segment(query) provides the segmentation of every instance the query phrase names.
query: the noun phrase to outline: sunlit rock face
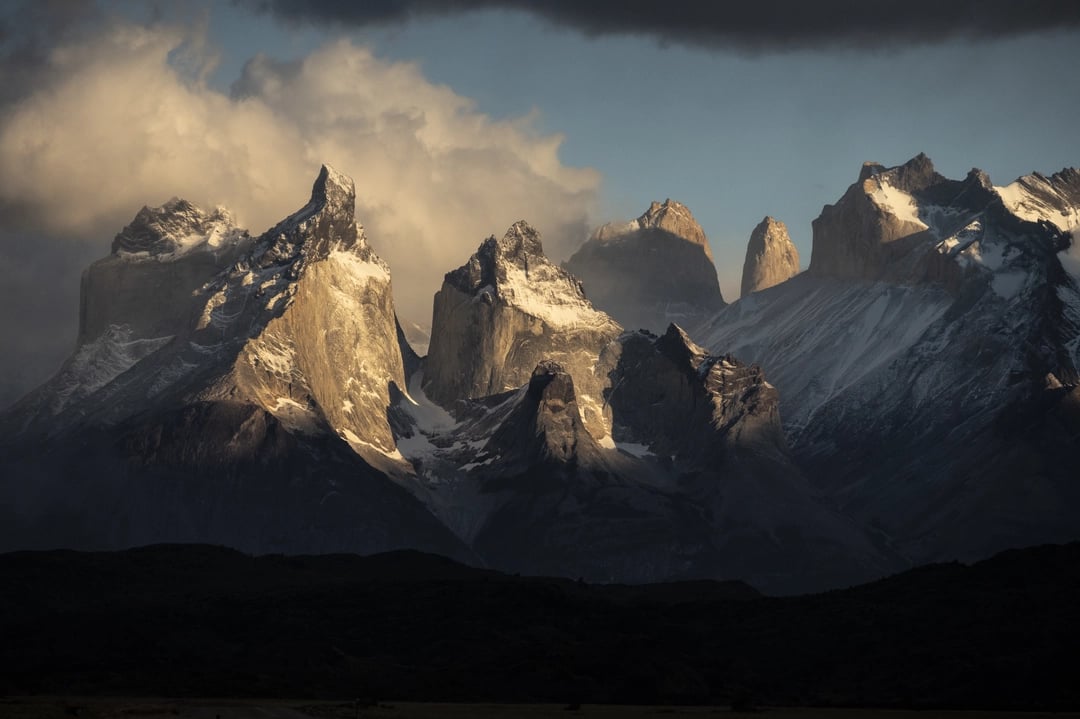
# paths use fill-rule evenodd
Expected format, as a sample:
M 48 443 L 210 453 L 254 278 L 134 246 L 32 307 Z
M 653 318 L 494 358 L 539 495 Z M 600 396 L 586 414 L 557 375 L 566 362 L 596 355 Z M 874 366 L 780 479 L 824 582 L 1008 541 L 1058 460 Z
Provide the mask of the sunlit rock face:
M 628 223 L 613 223 L 600 227 L 565 264 L 566 268 L 582 280 L 588 297 L 599 308 L 610 314 L 625 327 L 662 332 L 671 321 L 690 328 L 724 305 L 710 248 L 704 232 L 685 205 L 667 199 L 664 203 L 654 202 L 642 216 Z
M 434 303 L 431 346 L 423 361 L 411 349 L 395 316 L 388 268 L 373 252 L 355 219 L 353 182 L 327 167 L 321 171 L 307 204 L 258 238 L 234 227 L 223 209 L 207 213 L 179 199 L 142 213 L 118 236 L 112 256 L 92 269 L 84 286 L 84 339 L 59 374 L 4 416 L 3 496 L 19 499 L 18 513 L 0 532 L 0 546 L 15 548 L 56 543 L 98 549 L 164 541 L 218 542 L 253 552 L 368 552 L 409 546 L 516 571 L 622 581 L 744 577 L 771 591 L 795 591 L 876 576 L 895 565 L 856 528 L 815 501 L 785 445 L 774 390 L 760 371 L 729 356 L 711 356 L 674 325 L 662 336 L 627 331 L 588 301 L 577 278 L 546 260 L 538 232 L 523 222 L 484 242 L 462 267 L 449 273 Z M 680 228 L 671 206 L 651 214 L 645 229 Z
M 621 333 L 621 327 L 606 314 L 595 309 L 585 296 L 579 280 L 545 258 L 539 233 L 524 222 L 517 222 L 499 239 L 487 238 L 463 266 L 447 274 L 441 290 L 435 295 L 429 351 L 424 364 L 424 390 L 431 398 L 451 409 L 456 401 L 494 395 L 526 384 L 539 361 L 557 361 L 574 379 L 583 420 L 597 439 L 609 433 L 600 391 L 606 378 L 596 370 L 600 350 Z
M 889 169 L 875 163 L 864 163 L 857 180 L 836 204 L 824 206 L 820 216 L 813 221 L 813 250 L 809 270 L 812 274 L 874 280 L 883 275 L 891 260 L 901 256 L 923 241 L 928 232 L 928 225 L 918 216 L 918 207 L 913 193 L 921 192 L 946 180 L 935 172 L 929 158 L 921 154 L 904 165 Z
M 301 428 L 325 424 L 351 444 L 354 450 L 368 461 L 376 464 L 397 453 L 386 415 L 392 387 L 405 388 L 405 376 L 394 310 L 389 270 L 369 246 L 354 216 L 355 191 L 351 180 L 326 167 L 315 184 L 310 204 L 266 233 L 246 272 L 235 275 L 210 298 L 215 308 L 205 315 L 202 329 L 210 340 L 220 319 L 245 310 L 231 308 L 249 300 L 245 288 L 260 282 L 263 311 L 271 313 L 261 331 L 246 340 L 231 375 L 238 388 L 283 421 Z
M 1 537 L 9 547 L 46 545 L 66 539 L 73 546 L 102 548 L 163 541 L 207 541 L 259 552 L 377 551 L 412 546 L 472 560 L 476 557 L 417 500 L 389 478 L 403 465 L 387 420 L 392 394 L 406 382 L 387 266 L 371 251 L 355 218 L 353 180 L 323 166 L 305 206 L 256 239 L 233 226 L 226 211 L 205 212 L 180 199 L 142 212 L 117 236 L 111 257 L 93 265 L 84 278 L 81 343 L 54 378 L 4 415 L 4 495 L 19 498 L 20 509 Z
M 144 207 L 114 239 L 111 255 L 94 263 L 83 273 L 81 288 L 79 345 L 92 342 L 114 327 L 125 327 L 132 339 L 147 339 L 176 334 L 178 327 L 188 320 L 199 300 L 195 291 L 250 249 L 252 239 L 246 231 L 236 227 L 228 210 L 218 207 L 208 213 L 184 200 L 174 198 L 159 208 Z
M 815 223 L 814 270 L 786 278 L 799 267 L 782 224 L 765 218 L 748 249 L 748 294 L 732 305 L 700 303 L 685 293 L 650 316 L 657 323 L 680 305 L 699 321 L 698 330 L 665 321 L 658 332 L 625 328 L 590 302 L 588 283 L 546 259 L 539 234 L 524 221 L 485 241 L 436 294 L 428 354 L 421 360 L 395 316 L 389 270 L 371 249 L 355 216 L 353 182 L 324 166 L 306 205 L 257 238 L 235 227 L 226 210 L 203 211 L 181 199 L 141 210 L 84 278 L 80 343 L 57 375 L 0 417 L 0 472 L 0 547 L 65 546 L 104 548 L 168 541 L 221 543 L 254 552 L 369 552 L 409 546 L 511 571 L 621 582 L 737 577 L 775 593 L 824 589 L 879 576 L 913 561 L 975 557 L 1018 544 L 1075 539 L 1080 496 L 1071 469 L 1079 434 L 1080 297 L 1070 231 L 1077 226 L 1080 186 L 1076 171 L 1028 176 L 1001 188 L 976 169 L 959 182 L 942 178 L 922 155 L 899 167 L 864 166 L 858 182 Z M 626 227 L 598 231 L 594 245 L 627 259 L 632 248 L 654 252 L 638 289 L 680 291 L 663 264 L 685 250 L 715 278 L 703 234 L 683 206 L 667 201 Z
M 923 154 L 898 167 L 864 164 L 856 183 L 815 221 L 811 270 L 724 308 L 698 334 L 700 342 L 761 366 L 780 393 L 780 408 L 793 454 L 813 484 L 859 521 L 883 530 L 912 561 L 980 558 L 1010 546 L 1077 539 L 1072 513 L 1080 508 L 1080 497 L 1067 456 L 1077 450 L 1077 435 L 1069 435 L 1073 390 L 1080 378 L 1080 296 L 1070 230 L 1077 226 L 1080 184 L 1076 170 L 1029 176 L 996 188 L 984 172 L 973 170 L 961 181 L 941 177 Z
M 799 273 L 799 255 L 784 223 L 767 216 L 754 229 L 749 240 L 743 270 L 741 289 L 741 297 L 745 297 L 754 292 L 777 285 Z

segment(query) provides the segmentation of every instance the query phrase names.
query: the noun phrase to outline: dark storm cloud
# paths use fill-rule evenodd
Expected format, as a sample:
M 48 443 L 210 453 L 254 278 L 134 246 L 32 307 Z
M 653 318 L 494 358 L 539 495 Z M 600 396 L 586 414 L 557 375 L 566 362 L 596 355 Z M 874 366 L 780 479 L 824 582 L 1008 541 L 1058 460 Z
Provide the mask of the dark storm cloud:
M 0 344 L 0 412 L 52 375 L 73 348 L 78 322 L 80 272 L 108 246 L 93 226 L 84 233 L 55 231 L 41 227 L 41 219 L 50 209 L 31 202 L 7 198 L 4 192 L 28 180 L 24 177 L 6 172 L 0 175 L 0 316 L 0 333 L 6 340 Z M 98 8 L 92 2 L 49 0 L 41 2 L 32 1 L 0 7 L 0 135 L 8 118 L 21 102 L 56 80 L 48 58 L 55 48 L 94 31 L 102 19 Z
M 41 0 L 36 2 L 14 3 L 0 9 L 0 107 L 16 100 L 42 83 L 48 54 L 56 45 L 86 31 L 101 19 L 101 12 L 97 5 L 87 0 Z
M 1016 0 L 913 0 L 873 2 L 865 0 L 756 0 L 732 2 L 701 0 L 590 0 L 373 0 L 365 3 L 352 0 L 234 0 L 243 6 L 269 13 L 285 21 L 358 26 L 402 22 L 421 17 L 449 15 L 473 10 L 504 9 L 530 12 L 560 26 L 573 28 L 589 35 L 630 34 L 652 37 L 662 42 L 754 51 L 833 47 L 874 48 L 938 42 L 954 38 L 985 39 L 1080 26 L 1080 3 L 1075 0 L 1036 0 L 1024 3 Z
M 0 277 L 5 278 L 0 291 L 0 331 L 6 340 L 0 353 L 0 411 L 20 396 L 30 387 L 46 379 L 72 347 L 77 316 L 80 269 L 100 253 L 100 248 L 67 234 L 57 235 L 36 228 L 43 209 L 27 203 L 0 197 Z M 49 55 L 55 47 L 90 32 L 103 19 L 99 6 L 88 0 L 30 0 L 26 2 L 0 4 L 0 117 L 50 80 Z M 0 176 L 0 187 L 10 187 L 22 181 L 18 176 Z

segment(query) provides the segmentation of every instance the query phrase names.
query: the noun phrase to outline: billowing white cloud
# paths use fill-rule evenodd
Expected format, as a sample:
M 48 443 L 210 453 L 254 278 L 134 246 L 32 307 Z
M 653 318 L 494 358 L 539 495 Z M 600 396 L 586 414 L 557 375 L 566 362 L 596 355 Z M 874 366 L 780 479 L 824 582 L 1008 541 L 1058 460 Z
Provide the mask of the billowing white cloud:
M 358 215 L 376 249 L 391 264 L 399 310 L 421 322 L 430 318 L 431 297 L 445 272 L 461 264 L 487 234 L 500 234 L 515 220 L 526 218 L 542 231 L 550 255 L 565 257 L 585 236 L 587 217 L 600 181 L 597 171 L 564 166 L 558 156 L 561 137 L 537 133 L 529 117 L 497 121 L 479 112 L 472 101 L 426 79 L 417 64 L 383 61 L 369 50 L 343 41 L 325 46 L 298 62 L 282 63 L 260 55 L 249 62 L 231 95 L 204 83 L 195 46 L 181 29 L 115 26 L 86 42 L 54 49 L 49 60 L 48 82 L 13 106 L 0 119 L 0 204 L 25 208 L 51 232 L 98 236 L 103 244 L 145 204 L 155 205 L 177 195 L 203 205 L 224 204 L 253 232 L 259 232 L 303 204 L 320 164 L 326 162 L 355 178 L 358 196 Z M 177 63 L 178 52 L 197 55 Z

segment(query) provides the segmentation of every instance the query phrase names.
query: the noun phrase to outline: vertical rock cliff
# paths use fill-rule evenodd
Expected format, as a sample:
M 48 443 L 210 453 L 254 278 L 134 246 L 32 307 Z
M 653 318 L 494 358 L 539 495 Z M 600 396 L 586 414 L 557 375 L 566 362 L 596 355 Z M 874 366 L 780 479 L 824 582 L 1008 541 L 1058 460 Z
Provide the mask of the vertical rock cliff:
M 517 222 L 499 239 L 486 239 L 465 265 L 449 273 L 434 300 L 431 343 L 424 364 L 424 390 L 430 398 L 451 409 L 456 401 L 493 395 L 527 384 L 537 364 L 545 359 L 557 362 L 575 379 L 583 421 L 596 438 L 603 438 L 608 432 L 609 420 L 605 418 L 601 391 L 605 378 L 597 372 L 597 359 L 602 349 L 622 332 L 618 324 L 588 302 L 578 279 L 545 258 L 539 233 L 524 222 Z
M 914 562 L 980 558 L 1009 546 L 1077 539 L 1073 517 L 1080 501 L 1069 458 L 1080 438 L 1068 429 L 1080 355 L 1080 274 L 1071 266 L 1080 199 L 1080 175 L 1070 169 L 1050 176 L 1030 175 L 1004 187 L 994 187 L 985 173 L 974 169 L 960 181 L 941 177 L 924 154 L 893 168 L 867 163 L 852 186 L 815 221 L 811 269 L 751 299 L 723 309 L 701 333 L 702 342 L 761 365 L 780 391 L 782 412 L 794 455 L 819 490 L 860 521 L 883 530 Z
M 787 227 L 784 223 L 767 216 L 753 230 L 748 243 L 742 277 L 741 296 L 745 297 L 754 292 L 774 286 L 787 280 L 799 273 L 799 254 L 788 233 Z
M 221 543 L 255 552 L 378 551 L 411 546 L 475 561 L 475 557 L 417 500 L 388 477 L 404 468 L 387 421 L 393 387 L 405 387 L 404 370 L 387 266 L 372 252 L 354 215 L 355 194 L 352 180 L 324 165 L 305 206 L 256 239 L 232 227 L 224 211 L 207 214 L 180 199 L 141 213 L 116 239 L 111 257 L 91 267 L 84 282 L 81 345 L 55 378 L 23 400 L 3 420 L 0 493 L 16 507 L 2 537 L 9 547 L 72 545 L 96 549 L 166 541 Z

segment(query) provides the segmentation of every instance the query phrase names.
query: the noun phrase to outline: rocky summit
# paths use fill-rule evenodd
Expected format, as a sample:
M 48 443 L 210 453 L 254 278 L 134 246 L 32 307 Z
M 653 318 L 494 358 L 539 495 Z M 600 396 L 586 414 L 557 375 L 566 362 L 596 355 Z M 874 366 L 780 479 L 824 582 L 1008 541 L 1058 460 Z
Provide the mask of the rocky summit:
M 799 272 L 799 254 L 789 235 L 784 223 L 767 216 L 755 228 L 751 234 L 748 244 L 743 269 L 741 289 L 741 297 L 745 297 L 754 292 L 768 288 L 790 279 Z
M 355 192 L 352 180 L 323 166 L 306 205 L 257 238 L 212 220 L 206 240 L 207 216 L 188 202 L 172 202 L 154 211 L 143 210 L 115 243 L 112 256 L 92 266 L 83 285 L 81 344 L 54 378 L 15 405 L 1 420 L 5 431 L 3 495 L 20 498 L 18 512 L 4 519 L 4 547 L 66 546 L 109 548 L 156 542 L 206 541 L 258 552 L 378 551 L 412 546 L 474 561 L 474 555 L 417 500 L 384 473 L 395 443 L 385 414 L 394 387 L 405 383 L 387 268 L 372 251 L 354 217 Z M 123 237 L 157 233 L 151 244 L 134 245 Z M 174 305 L 159 299 L 184 298 Z
M 781 394 L 780 408 L 793 454 L 814 485 L 860 523 L 880 528 L 906 556 L 917 562 L 980 557 L 1008 547 L 1076 538 L 1074 516 L 1080 501 L 1072 467 L 1080 436 L 1072 408 L 1080 361 L 1080 284 L 1069 264 L 1080 199 L 1075 171 L 1024 177 L 1005 187 L 994 186 L 984 172 L 973 170 L 961 181 L 936 174 L 928 157 L 920 155 L 900 166 L 864 165 L 855 184 L 815 220 L 811 270 L 722 310 L 701 333 L 702 342 L 763 366 Z
M 704 232 L 685 205 L 668 199 L 663 203 L 653 202 L 645 213 L 629 223 L 613 223 L 600 227 L 564 265 L 567 269 L 582 280 L 590 300 L 626 327 L 663 331 L 672 321 L 690 329 L 724 305 L 710 248 Z
M 527 383 L 536 365 L 543 360 L 558 361 L 573 377 L 582 396 L 582 408 L 587 426 L 599 438 L 605 437 L 609 423 L 605 418 L 600 389 L 604 379 L 595 368 L 600 351 L 622 331 L 618 324 L 586 299 L 581 283 L 565 270 L 551 263 L 544 254 L 540 234 L 525 222 L 517 222 L 499 239 L 488 237 L 464 265 L 449 273 L 434 300 L 431 341 L 424 367 L 424 391 L 438 403 L 449 406 L 459 399 L 475 399 L 511 390 Z
M 855 527 L 817 502 L 790 458 L 780 424 L 775 391 L 758 368 L 710 355 L 673 324 L 663 336 L 624 331 L 586 299 L 576 278 L 546 260 L 538 232 L 518 222 L 500 239 L 488 238 L 462 267 L 449 273 L 435 300 L 430 351 L 397 407 L 398 448 L 416 473 L 402 482 L 491 565 L 516 572 L 568 574 L 598 581 L 643 581 L 660 577 L 752 576 L 758 585 L 777 591 L 826 586 L 839 577 L 871 576 L 897 561 Z M 778 531 L 804 541 L 768 540 L 751 550 L 729 551 L 737 543 Z M 803 572 L 807 551 L 827 556 L 839 544 L 838 561 Z M 751 488 L 760 481 L 769 487 L 763 495 Z
M 1071 467 L 1080 441 L 1080 291 L 1072 238 L 1080 217 L 1080 174 L 1029 175 L 1001 188 L 976 169 L 960 181 L 941 177 L 923 155 L 895 168 L 867 163 L 852 186 L 815 221 L 812 267 L 803 274 L 783 225 L 767 217 L 750 238 L 742 300 L 723 306 L 703 232 L 683 205 L 657 202 L 633 224 L 598 231 L 564 268 L 546 258 L 540 233 L 523 220 L 485 241 L 443 280 L 432 310 L 427 356 L 416 354 L 396 316 L 390 274 L 356 219 L 353 180 L 324 165 L 304 206 L 258 237 L 236 227 L 227 209 L 203 210 L 181 199 L 141 210 L 83 276 L 78 346 L 56 375 L 0 417 L 0 549 L 55 547 L 106 549 L 161 542 L 207 542 L 259 553 L 373 552 L 410 547 L 513 573 L 559 575 L 603 583 L 736 578 L 773 593 L 819 590 L 873 578 L 915 562 L 977 558 L 1007 547 L 1075 539 L 1080 496 Z M 634 320 L 628 327 L 599 307 L 607 287 L 614 308 Z

